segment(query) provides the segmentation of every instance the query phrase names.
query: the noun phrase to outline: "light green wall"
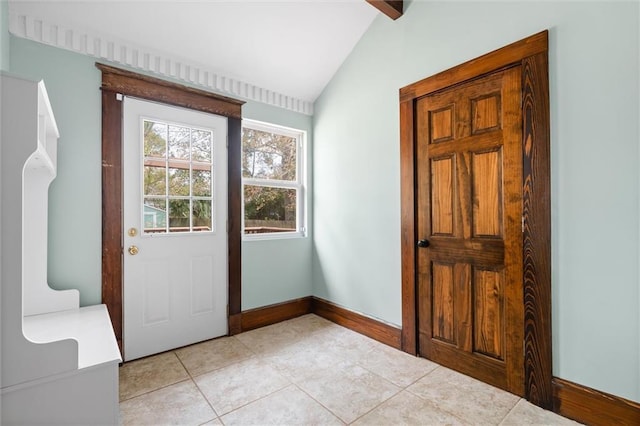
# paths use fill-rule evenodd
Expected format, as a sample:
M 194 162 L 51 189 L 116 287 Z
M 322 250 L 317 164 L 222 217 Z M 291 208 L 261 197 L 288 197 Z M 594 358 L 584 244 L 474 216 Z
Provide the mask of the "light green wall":
M 19 75 L 45 81 L 61 136 L 58 147 L 58 175 L 50 187 L 49 220 L 49 282 L 52 287 L 58 289 L 76 288 L 80 290 L 82 306 L 101 302 L 101 123 L 100 72 L 94 65 L 96 59 L 11 36 L 11 71 Z M 243 309 L 275 303 L 311 294 L 311 243 L 309 239 L 243 242 Z M 311 117 L 252 102 L 243 105 L 243 113 L 250 118 L 305 130 L 311 136 Z
M 305 238 L 282 240 L 245 241 L 242 248 L 243 252 L 243 278 L 242 309 L 244 310 L 311 295 L 311 260 L 312 238 L 310 234 Z M 301 130 L 307 131 L 307 169 L 308 179 L 307 186 L 311 188 L 311 177 L 312 117 L 303 114 L 295 113 L 261 103 L 251 102 L 243 106 L 243 117 L 276 124 Z M 311 199 L 307 210 L 311 210 Z M 309 214 L 308 222 L 312 220 Z
M 398 325 L 401 321 L 399 112 L 397 89 L 547 28 L 550 32 L 550 98 L 551 104 L 553 361 L 554 375 L 640 402 L 639 185 L 639 3 L 585 2 L 413 2 L 408 5 L 403 16 L 395 22 L 379 15 L 315 104 L 314 124 L 314 215 L 313 294 Z
M 7 0 L 0 0 L 0 70 L 8 71 L 10 68 L 9 63 L 10 47 L 9 36 L 8 27 L 9 29 L 8 20 L 8 4 Z

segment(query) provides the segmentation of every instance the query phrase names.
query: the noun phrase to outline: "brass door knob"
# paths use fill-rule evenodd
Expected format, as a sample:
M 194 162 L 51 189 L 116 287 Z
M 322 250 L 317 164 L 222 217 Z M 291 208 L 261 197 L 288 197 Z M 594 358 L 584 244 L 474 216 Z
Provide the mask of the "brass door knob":
M 128 248 L 129 255 L 137 255 L 139 251 L 138 247 L 134 245 L 133 245 Z

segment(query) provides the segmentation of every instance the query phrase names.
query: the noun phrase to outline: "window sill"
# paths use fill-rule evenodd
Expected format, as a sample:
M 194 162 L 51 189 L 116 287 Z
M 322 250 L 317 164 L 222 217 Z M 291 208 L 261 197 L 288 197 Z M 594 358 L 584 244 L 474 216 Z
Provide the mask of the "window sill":
M 307 238 L 307 233 L 303 232 L 283 232 L 279 233 L 274 233 L 252 234 L 245 234 L 242 238 L 243 242 L 255 241 L 276 240 L 299 239 Z

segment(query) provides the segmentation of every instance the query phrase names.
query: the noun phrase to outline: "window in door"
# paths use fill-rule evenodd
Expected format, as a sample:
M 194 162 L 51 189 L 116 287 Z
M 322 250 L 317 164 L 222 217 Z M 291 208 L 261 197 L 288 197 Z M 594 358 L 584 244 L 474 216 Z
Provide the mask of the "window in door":
M 301 237 L 306 236 L 305 212 L 306 208 L 305 171 L 304 164 L 305 132 L 251 120 L 243 120 L 242 139 L 242 150 L 244 231 L 245 239 Z
M 144 157 L 143 162 L 143 221 L 145 234 L 200 232 L 214 231 L 214 222 L 212 206 L 214 196 L 213 185 L 214 131 L 210 129 L 201 129 L 182 124 L 172 123 L 142 117 L 142 136 Z

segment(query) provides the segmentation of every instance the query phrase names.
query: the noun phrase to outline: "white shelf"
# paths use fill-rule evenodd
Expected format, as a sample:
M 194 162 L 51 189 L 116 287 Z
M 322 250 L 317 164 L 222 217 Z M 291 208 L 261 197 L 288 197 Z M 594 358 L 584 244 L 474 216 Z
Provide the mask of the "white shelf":
M 78 342 L 78 369 L 86 368 L 112 362 L 122 362 L 111 324 L 106 305 L 96 305 L 82 308 L 51 313 L 24 317 L 23 324 L 23 334 L 30 340 L 36 343 L 47 343 L 71 338 Z

